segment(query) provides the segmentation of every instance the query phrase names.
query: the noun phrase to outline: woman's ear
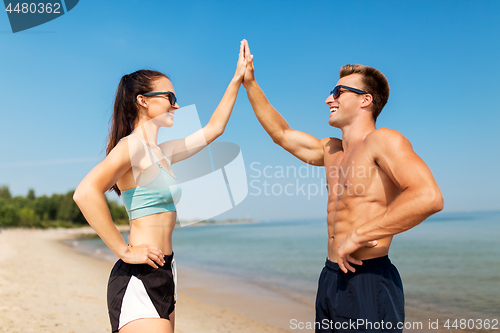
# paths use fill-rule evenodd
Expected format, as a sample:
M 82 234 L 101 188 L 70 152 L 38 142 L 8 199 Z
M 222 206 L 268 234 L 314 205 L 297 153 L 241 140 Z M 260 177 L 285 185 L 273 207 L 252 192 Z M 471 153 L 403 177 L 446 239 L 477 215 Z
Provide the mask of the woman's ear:
M 148 105 L 146 100 L 143 95 L 138 95 L 136 99 L 136 101 L 139 105 L 140 106 L 146 108 L 148 108 Z

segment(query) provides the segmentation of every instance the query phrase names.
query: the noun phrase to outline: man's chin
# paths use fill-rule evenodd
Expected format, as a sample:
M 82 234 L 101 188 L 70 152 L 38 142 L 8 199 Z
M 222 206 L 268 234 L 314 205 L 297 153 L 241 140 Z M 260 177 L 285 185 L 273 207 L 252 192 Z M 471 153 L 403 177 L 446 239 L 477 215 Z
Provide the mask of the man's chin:
M 331 119 L 330 119 L 328 123 L 329 123 L 329 125 L 333 127 L 341 129 L 340 128 L 340 127 L 338 123 Z

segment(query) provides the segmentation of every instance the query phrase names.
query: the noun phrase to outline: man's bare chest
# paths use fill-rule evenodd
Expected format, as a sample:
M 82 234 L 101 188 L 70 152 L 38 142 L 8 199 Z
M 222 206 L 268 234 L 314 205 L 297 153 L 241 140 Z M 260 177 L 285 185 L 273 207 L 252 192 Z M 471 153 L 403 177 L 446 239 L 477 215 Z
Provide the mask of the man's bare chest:
M 347 152 L 340 151 L 330 154 L 325 154 L 325 173 L 330 196 L 334 196 L 340 198 L 344 197 L 361 196 L 365 195 L 370 188 L 378 181 L 380 181 L 380 170 L 370 153 L 361 147 L 358 147 Z

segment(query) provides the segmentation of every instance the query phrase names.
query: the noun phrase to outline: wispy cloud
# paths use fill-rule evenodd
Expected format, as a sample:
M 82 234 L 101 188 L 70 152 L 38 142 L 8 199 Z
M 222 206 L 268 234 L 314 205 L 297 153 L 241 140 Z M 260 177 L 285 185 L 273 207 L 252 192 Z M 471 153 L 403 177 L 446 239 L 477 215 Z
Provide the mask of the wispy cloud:
M 0 163 L 0 168 L 28 167 L 37 166 L 45 166 L 58 165 L 71 164 L 85 162 L 97 162 L 102 159 L 98 157 L 83 157 L 81 158 L 66 158 L 49 160 L 41 161 L 26 161 L 16 162 Z

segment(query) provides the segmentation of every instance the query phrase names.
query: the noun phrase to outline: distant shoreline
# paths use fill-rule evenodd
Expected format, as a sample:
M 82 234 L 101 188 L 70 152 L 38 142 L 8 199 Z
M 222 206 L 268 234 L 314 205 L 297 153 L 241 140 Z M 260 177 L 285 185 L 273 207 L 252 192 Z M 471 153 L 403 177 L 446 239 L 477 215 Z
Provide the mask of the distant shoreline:
M 198 226 L 215 225 L 240 224 L 249 224 L 258 223 L 259 221 L 260 220 L 252 219 L 229 219 L 225 220 L 208 220 L 197 222 L 192 222 L 192 220 L 184 221 L 177 221 L 175 226 L 180 228 L 181 224 L 185 226 L 196 225 Z
M 55 227 L 44 228 L 38 227 L 30 227 L 8 226 L 0 226 L 0 232 L 3 230 L 17 229 L 36 230 L 64 230 L 67 234 L 82 235 L 89 235 L 96 234 L 95 230 L 89 225 L 80 226 L 62 227 L 59 226 Z M 217 225 L 240 224 L 248 224 L 259 223 L 261 220 L 251 219 L 229 219 L 227 220 L 209 220 L 197 222 L 185 221 L 177 221 L 174 227 L 181 227 L 181 223 L 185 225 L 182 226 L 189 226 L 194 225 L 198 226 Z M 130 232 L 130 224 L 115 224 L 120 233 L 126 232 Z

